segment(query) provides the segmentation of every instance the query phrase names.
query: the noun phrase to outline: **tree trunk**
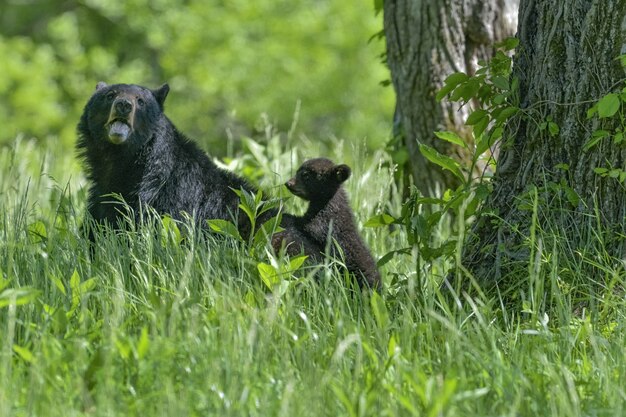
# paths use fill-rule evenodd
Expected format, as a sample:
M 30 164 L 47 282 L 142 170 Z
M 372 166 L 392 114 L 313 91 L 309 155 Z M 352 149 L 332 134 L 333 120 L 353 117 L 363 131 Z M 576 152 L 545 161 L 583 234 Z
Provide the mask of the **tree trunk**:
M 626 170 L 626 145 L 614 143 L 613 137 L 606 137 L 588 151 L 583 148 L 594 132 L 600 129 L 612 132 L 623 127 L 618 116 L 601 119 L 597 117 L 587 119 L 587 110 L 600 98 L 612 91 L 620 92 L 624 84 L 624 69 L 617 58 L 624 49 L 625 35 L 626 0 L 570 0 L 562 2 L 542 0 L 520 0 L 518 37 L 520 41 L 514 60 L 513 76 L 519 78 L 520 113 L 506 129 L 507 145 L 502 147 L 494 180 L 494 191 L 488 199 L 472 233 L 466 239 L 463 263 L 483 284 L 493 285 L 510 273 L 513 265 L 528 265 L 530 249 L 522 240 L 531 234 L 530 227 L 532 223 L 544 230 L 558 230 L 574 253 L 598 238 L 613 257 L 623 258 L 625 247 L 626 191 L 624 179 L 594 173 L 595 168 L 613 169 L 613 175 Z M 559 127 L 551 132 L 542 122 L 551 121 Z
M 387 45 L 387 58 L 397 99 L 393 135 L 398 136 L 408 152 L 407 167 L 411 173 L 415 184 L 424 195 L 433 195 L 435 191 L 458 186 L 458 180 L 452 174 L 425 160 L 419 151 L 418 142 L 429 145 L 445 155 L 451 156 L 462 162 L 472 160 L 468 151 L 457 146 L 435 139 L 433 132 L 439 130 L 453 130 L 470 142 L 471 138 L 470 130 L 463 125 L 468 113 L 456 104 L 436 101 L 435 96 L 448 75 L 461 71 L 470 75 L 474 73 L 478 60 L 487 59 L 492 55 L 494 43 L 514 33 L 517 0 L 384 0 L 384 28 Z

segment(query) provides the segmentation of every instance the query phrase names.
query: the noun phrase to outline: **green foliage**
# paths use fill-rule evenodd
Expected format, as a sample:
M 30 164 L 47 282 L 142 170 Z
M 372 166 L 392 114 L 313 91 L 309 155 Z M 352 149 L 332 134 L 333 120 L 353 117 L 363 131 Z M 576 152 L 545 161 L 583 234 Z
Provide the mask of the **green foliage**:
M 67 3 L 59 0 L 33 2 L 3 2 L 0 6 L 0 53 L 5 57 L 0 64 L 0 123 L 3 127 L 0 144 L 7 144 L 19 133 L 39 138 L 56 137 L 56 141 L 68 148 L 75 142 L 75 128 L 82 109 L 98 81 L 136 83 L 153 87 L 169 81 L 172 90 L 166 106 L 168 114 L 180 129 L 219 155 L 229 151 L 226 138 L 258 135 L 261 117 L 267 117 L 284 132 L 290 127 L 296 107 L 300 113 L 299 132 L 324 140 L 334 134 L 367 140 L 374 147 L 387 137 L 393 91 L 377 86 L 378 81 L 387 77 L 387 70 L 376 60 L 381 42 L 368 44 L 367 39 L 380 28 L 381 22 L 366 9 L 342 1 L 325 0 L 316 2 L 271 0 L 222 2 L 197 0 L 187 1 L 177 0 L 159 1 L 133 0 L 117 3 L 106 0 Z
M 0 310 L 0 416 L 64 416 L 81 415 L 168 416 L 178 415 L 263 416 L 460 416 L 517 415 L 610 416 L 624 414 L 623 382 L 626 378 L 624 347 L 626 343 L 626 274 L 622 260 L 608 257 L 601 228 L 593 227 L 588 241 L 572 248 L 559 229 L 533 228 L 532 254 L 516 284 L 525 297 L 519 309 L 511 309 L 495 300 L 460 300 L 452 306 L 438 291 L 446 266 L 437 256 L 415 268 L 415 258 L 394 257 L 382 268 L 386 289 L 380 293 L 359 292 L 346 286 L 342 275 L 331 267 L 318 268 L 312 276 L 301 258 L 260 258 L 266 266 L 262 268 L 243 245 L 233 239 L 198 233 L 191 222 L 174 222 L 165 218 L 125 232 L 109 233 L 99 244 L 96 256 L 90 259 L 88 242 L 78 232 L 85 199 L 84 182 L 70 154 L 51 143 L 48 149 L 29 141 L 15 141 L 10 149 L 0 149 L 0 204 L 4 211 L 0 223 L 0 295 L 0 302 L 8 302 Z M 378 211 L 403 212 L 416 221 L 410 239 L 430 237 L 429 244 L 447 243 L 449 231 L 422 209 L 430 201 L 421 199 L 402 207 L 398 191 L 393 190 L 392 172 L 382 168 L 377 154 L 367 158 L 365 149 L 343 148 L 337 141 L 332 159 L 345 161 L 344 152 L 354 159 L 355 175 L 346 184 L 359 220 L 372 213 L 379 213 L 372 222 L 389 225 L 391 217 Z M 406 246 L 408 229 L 394 225 L 393 230 L 364 228 L 363 237 L 376 254 Z M 576 291 L 581 281 L 598 276 L 606 277 L 606 287 L 595 293 Z M 295 150 L 296 158 L 316 151 L 316 144 Z M 290 167 L 276 174 L 275 184 L 282 183 Z M 261 154 L 272 157 L 274 151 L 263 148 Z M 527 203 L 537 214 L 532 198 Z
M 619 147 L 626 145 L 624 138 L 624 131 L 626 131 L 626 114 L 624 110 L 624 103 L 626 103 L 626 87 L 623 87 L 620 93 L 613 92 L 606 94 L 591 106 L 587 112 L 587 118 L 590 119 L 598 118 L 599 124 L 603 122 L 614 121 L 613 127 L 609 130 L 599 128 L 593 131 L 583 147 L 583 151 L 588 152 L 604 141 L 611 140 L 612 144 Z M 592 168 L 594 172 L 601 177 L 606 178 L 610 178 L 618 180 L 621 184 L 626 186 L 626 170 L 622 167 L 605 166 Z M 624 60 L 625 54 L 619 57 L 623 65 L 626 69 L 626 63 Z
M 407 247 L 390 251 L 380 259 L 380 264 L 384 264 L 397 255 L 414 255 L 416 252 L 421 260 L 429 262 L 441 257 L 448 260 L 457 259 L 465 227 L 472 221 L 479 207 L 490 193 L 491 187 L 488 177 L 473 178 L 472 174 L 479 159 L 486 159 L 495 164 L 490 153 L 496 142 L 502 139 L 505 126 L 519 113 L 517 105 L 519 80 L 511 77 L 512 61 L 507 53 L 518 45 L 518 39 L 510 38 L 497 45 L 500 49 L 489 62 L 479 62 L 479 68 L 473 76 L 460 72 L 449 75 L 436 96 L 439 101 L 446 97 L 450 100 L 459 102 L 465 106 L 472 106 L 465 124 L 472 127 L 473 142 L 471 166 L 464 167 L 456 160 L 440 153 L 432 147 L 420 143 L 419 148 L 422 155 L 429 161 L 450 172 L 463 183 L 455 190 L 444 190 L 441 198 L 424 198 L 414 189 L 404 204 L 400 216 L 390 216 L 382 221 L 380 217 L 370 219 L 365 226 L 380 227 L 392 223 L 404 227 L 407 233 Z M 463 222 L 457 231 L 458 235 L 444 243 L 433 237 L 444 222 L 449 222 L 449 215 Z M 450 131 L 433 132 L 438 139 L 463 147 L 468 148 L 467 143 L 455 133 Z M 558 133 L 558 126 L 549 119 L 545 123 L 545 128 L 552 134 Z

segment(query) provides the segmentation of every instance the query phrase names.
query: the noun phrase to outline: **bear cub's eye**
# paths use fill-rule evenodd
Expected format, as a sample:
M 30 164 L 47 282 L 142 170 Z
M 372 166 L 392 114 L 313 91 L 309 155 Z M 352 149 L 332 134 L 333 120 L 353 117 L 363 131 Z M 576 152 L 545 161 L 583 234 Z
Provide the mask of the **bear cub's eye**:
M 115 91 L 111 91 L 107 93 L 105 97 L 106 97 L 107 100 L 112 100 L 116 97 L 117 93 Z
M 143 99 L 139 98 L 138 98 L 137 102 L 140 107 L 143 107 L 145 103 Z

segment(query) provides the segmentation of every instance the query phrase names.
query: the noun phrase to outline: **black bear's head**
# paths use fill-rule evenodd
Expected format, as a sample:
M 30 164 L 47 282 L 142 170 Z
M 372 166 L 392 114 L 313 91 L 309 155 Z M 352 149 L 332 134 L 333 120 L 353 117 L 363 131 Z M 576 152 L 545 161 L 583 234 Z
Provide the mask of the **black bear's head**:
M 116 145 L 132 144 L 136 146 L 140 146 L 151 138 L 160 125 L 160 121 L 163 117 L 163 105 L 169 91 L 169 87 L 166 83 L 154 91 L 137 85 L 122 84 L 108 85 L 103 82 L 99 82 L 93 95 L 86 106 L 78 129 L 82 135 L 93 141 L 103 141 Z
M 351 169 L 345 164 L 336 165 L 331 160 L 324 158 L 315 158 L 304 162 L 297 172 L 295 177 L 291 178 L 285 185 L 293 194 L 308 201 L 322 202 L 328 200 L 333 197 L 343 182 L 344 182 L 351 176 Z

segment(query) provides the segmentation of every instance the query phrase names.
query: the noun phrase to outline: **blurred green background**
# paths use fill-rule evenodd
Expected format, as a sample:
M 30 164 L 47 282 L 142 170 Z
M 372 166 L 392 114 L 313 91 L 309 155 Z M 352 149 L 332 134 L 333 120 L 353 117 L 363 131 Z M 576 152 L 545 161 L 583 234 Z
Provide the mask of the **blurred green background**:
M 0 144 L 10 144 L 19 134 L 47 141 L 57 141 L 69 150 L 75 142 L 75 128 L 84 105 L 100 80 L 110 83 L 135 83 L 154 88 L 167 81 L 172 89 L 166 103 L 166 113 L 179 129 L 216 155 L 225 153 L 230 138 L 263 136 L 268 125 L 281 132 L 290 131 L 298 106 L 299 114 L 296 133 L 322 142 L 337 138 L 365 142 L 371 148 L 381 147 L 389 136 L 393 109 L 393 90 L 380 84 L 390 77 L 380 57 L 384 49 L 383 41 L 370 38 L 382 29 L 382 16 L 375 16 L 371 3 L 336 0 L 159 0 L 133 0 L 121 2 L 109 0 L 50 1 L 4 0 L 0 6 Z

